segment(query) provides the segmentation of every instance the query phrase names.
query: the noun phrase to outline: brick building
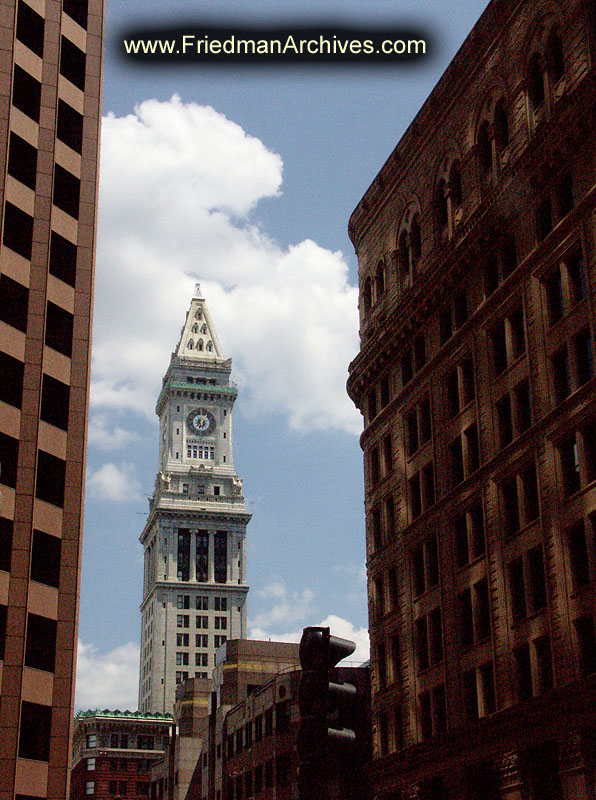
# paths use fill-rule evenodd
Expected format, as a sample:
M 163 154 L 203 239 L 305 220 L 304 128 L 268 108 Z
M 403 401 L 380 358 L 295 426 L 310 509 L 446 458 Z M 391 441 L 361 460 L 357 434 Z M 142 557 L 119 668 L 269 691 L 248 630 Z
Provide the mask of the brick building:
M 1 0 L 0 46 L 3 56 L 0 77 L 0 167 L 2 198 L 0 206 L 0 723 L 0 800 L 35 797 L 63 800 L 68 794 L 78 602 L 93 281 L 98 143 L 100 112 L 103 18 L 103 0 Z
M 151 785 L 151 766 L 156 760 L 161 759 L 169 746 L 173 717 L 164 714 L 99 710 L 79 711 L 75 718 L 73 737 L 73 753 L 70 800 L 82 800 L 91 797 L 101 800 L 130 800 L 141 797 L 149 797 Z
M 211 696 L 206 695 L 207 681 L 200 679 L 188 680 L 178 687 L 174 716 L 177 723 L 176 737 L 164 762 L 155 766 L 152 776 L 152 798 L 175 800 L 292 800 L 298 796 L 296 740 L 299 722 L 297 700 L 300 672 L 297 644 L 246 640 L 229 640 L 217 653 Z M 328 757 L 329 800 L 366 800 L 370 795 L 362 764 L 370 758 L 369 667 L 339 667 L 338 678 L 355 684 L 359 691 L 358 733 L 360 745 L 347 761 L 332 753 Z
M 596 300 L 596 193 L 595 100 L 596 17 L 592 3 L 570 0 L 565 3 L 493 0 L 352 214 L 349 231 L 359 259 L 361 351 L 351 365 L 347 391 L 364 415 L 364 449 L 374 744 L 372 775 L 377 798 L 503 798 L 587 800 L 594 797 L 596 724 L 596 652 L 594 586 L 596 578 L 596 399 L 594 373 L 594 304 Z

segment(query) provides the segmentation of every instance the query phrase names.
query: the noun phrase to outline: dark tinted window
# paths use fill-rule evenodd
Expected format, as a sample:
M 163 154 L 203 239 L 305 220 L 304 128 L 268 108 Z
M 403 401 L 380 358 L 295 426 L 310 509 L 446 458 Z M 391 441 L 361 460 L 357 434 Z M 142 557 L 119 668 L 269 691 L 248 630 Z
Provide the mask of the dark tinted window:
M 7 611 L 7 607 L 3 605 L 0 605 L 0 660 L 4 660 L 5 649 L 6 629 Z
M 34 614 L 28 613 L 27 618 L 27 635 L 25 657 L 26 666 L 46 671 L 53 672 L 55 667 L 56 639 L 57 624 L 55 620 Z
M 8 163 L 8 173 L 15 178 L 30 188 L 34 190 L 36 182 L 37 158 L 37 149 L 12 131 L 10 137 L 10 145 Z
M 12 99 L 13 105 L 36 122 L 39 122 L 41 95 L 41 83 L 16 64 L 14 68 L 13 91 L 13 95 Z
M 18 440 L 4 433 L 0 432 L 0 483 L 10 487 L 15 488 L 16 484 L 16 480 L 18 456 L 19 444 Z
M 41 58 L 43 57 L 44 23 L 44 19 L 28 5 L 21 0 L 19 0 L 17 16 L 16 38 L 24 44 Z
M 0 401 L 4 402 L 15 407 L 20 408 L 22 403 L 23 377 L 24 367 L 24 363 L 16 359 L 5 353 L 0 352 L 0 393 Z
M 41 406 L 40 415 L 41 419 L 64 430 L 68 429 L 69 398 L 70 388 L 68 385 L 46 374 L 43 375 Z
M 3 241 L 4 245 L 11 249 L 20 255 L 27 259 L 31 258 L 33 231 L 33 217 L 8 201 L 5 204 L 5 211 Z
M 63 0 L 63 10 L 82 27 L 86 29 L 87 27 L 88 4 L 87 0 Z
M 70 81 L 83 92 L 85 87 L 85 67 L 86 57 L 84 52 L 68 39 L 62 35 L 61 44 L 60 73 Z
M 19 743 L 19 757 L 43 761 L 49 760 L 52 709 L 48 706 L 23 701 L 21 705 L 21 719 Z
M 64 504 L 65 474 L 65 461 L 50 454 L 40 450 L 38 456 L 36 490 L 36 497 L 42 500 L 62 508 Z
M 0 516 L 0 570 L 10 572 L 12 547 L 13 529 L 13 522 L 6 518 Z
M 58 207 L 74 218 L 78 220 L 79 212 L 80 188 L 80 182 L 78 178 L 56 163 L 54 173 L 53 203 Z
M 72 353 L 73 323 L 73 315 L 63 309 L 50 301 L 47 301 L 47 308 L 46 326 L 45 341 L 46 345 L 63 354 L 70 357 Z
M 44 584 L 58 588 L 59 583 L 60 571 L 61 545 L 61 539 L 38 530 L 34 530 L 33 535 L 31 565 L 31 579 Z
M 56 232 L 52 231 L 51 238 L 49 268 L 49 272 L 71 286 L 75 287 L 77 250 L 76 245 L 66 239 Z
M 78 153 L 81 153 L 82 147 L 83 125 L 83 116 L 67 103 L 63 100 L 59 99 L 58 104 L 57 127 L 57 138 L 61 140 Z

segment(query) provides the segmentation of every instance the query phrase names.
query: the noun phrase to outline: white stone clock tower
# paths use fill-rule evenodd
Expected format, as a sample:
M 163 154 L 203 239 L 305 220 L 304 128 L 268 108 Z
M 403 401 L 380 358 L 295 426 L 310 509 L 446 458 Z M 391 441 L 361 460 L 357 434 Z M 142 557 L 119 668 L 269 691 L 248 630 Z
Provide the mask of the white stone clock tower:
M 139 695 L 139 711 L 171 713 L 177 684 L 190 677 L 209 678 L 214 664 L 214 652 L 227 638 L 246 638 L 246 605 L 245 535 L 249 518 L 242 494 L 242 482 L 235 472 L 233 457 L 233 406 L 238 392 L 230 381 L 231 359 L 224 359 L 207 306 L 197 285 L 180 338 L 165 375 L 156 410 L 160 420 L 159 468 L 146 525 L 140 539 L 144 547 L 144 574 Z

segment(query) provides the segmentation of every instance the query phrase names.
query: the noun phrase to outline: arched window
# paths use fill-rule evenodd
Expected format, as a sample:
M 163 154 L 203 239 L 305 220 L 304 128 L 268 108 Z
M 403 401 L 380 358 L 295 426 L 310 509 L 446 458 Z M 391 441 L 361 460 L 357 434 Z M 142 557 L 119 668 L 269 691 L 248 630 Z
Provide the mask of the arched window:
M 376 298 L 377 300 L 384 294 L 385 290 L 385 269 L 383 261 L 380 261 L 377 267 L 375 278 L 375 282 Z
M 208 352 L 212 352 L 213 347 L 211 342 L 210 340 L 207 344 L 206 348 Z
M 496 103 L 494 115 L 494 123 L 495 141 L 497 153 L 500 155 L 509 144 L 509 126 L 506 106 L 504 100 L 502 98 Z
M 201 339 L 198 341 L 197 348 L 200 351 L 204 350 L 203 349 L 203 340 Z
M 201 327 L 201 332 L 202 334 L 206 334 L 207 332 L 207 328 L 206 324 L 203 324 Z
M 367 313 L 369 312 L 372 306 L 372 282 L 370 276 L 365 279 L 362 295 L 364 308 L 364 312 Z
M 416 266 L 420 260 L 422 252 L 422 243 L 420 223 L 418 214 L 415 214 L 412 223 L 410 230 L 410 245 L 412 265 L 415 271 Z
M 461 176 L 458 162 L 454 162 L 451 167 L 449 177 L 449 182 L 450 194 L 452 202 L 452 210 L 458 209 L 462 205 L 463 199 Z
M 196 334 L 197 332 L 198 334 L 198 326 L 195 322 L 192 327 L 192 332 Z
M 187 348 L 190 350 L 194 349 L 193 348 L 193 341 L 191 340 L 189 340 L 187 344 Z
M 557 30 L 552 30 L 547 41 L 546 50 L 546 67 L 551 87 L 554 87 L 564 75 L 565 71 L 564 55 L 563 50 L 563 43 L 560 35 Z
M 544 92 L 544 84 L 543 73 L 541 63 L 541 58 L 539 54 L 535 54 L 532 58 L 530 65 L 528 76 L 528 90 L 531 107 L 534 112 L 542 106 L 545 97 Z
M 446 190 L 446 183 L 444 179 L 440 179 L 435 190 L 435 205 L 437 225 L 440 233 L 447 225 L 448 221 L 448 202 Z
M 485 120 L 480 127 L 478 135 L 478 156 L 482 179 L 487 179 L 490 175 L 492 171 L 492 145 L 489 133 L 489 123 Z

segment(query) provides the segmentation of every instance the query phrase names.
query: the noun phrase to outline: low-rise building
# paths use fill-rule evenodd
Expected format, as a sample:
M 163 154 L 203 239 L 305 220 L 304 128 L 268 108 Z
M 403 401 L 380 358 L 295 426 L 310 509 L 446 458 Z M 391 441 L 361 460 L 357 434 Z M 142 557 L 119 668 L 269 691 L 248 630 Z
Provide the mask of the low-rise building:
M 90 710 L 78 712 L 75 718 L 70 800 L 88 800 L 92 798 L 99 800 L 125 800 L 142 797 L 149 797 L 151 784 L 151 766 L 157 760 L 162 759 L 169 745 L 173 718 L 169 715 L 157 713 L 148 714 L 127 711 Z

